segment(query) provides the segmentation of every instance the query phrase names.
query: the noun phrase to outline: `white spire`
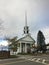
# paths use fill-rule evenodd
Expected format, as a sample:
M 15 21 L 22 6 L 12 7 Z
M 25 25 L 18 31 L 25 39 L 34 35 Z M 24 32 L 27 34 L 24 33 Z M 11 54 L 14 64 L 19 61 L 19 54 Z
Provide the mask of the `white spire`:
M 27 26 L 27 11 L 25 11 L 25 26 Z
M 24 30 L 24 34 L 28 34 L 29 32 L 29 27 L 27 25 L 27 12 L 25 10 L 25 23 Z

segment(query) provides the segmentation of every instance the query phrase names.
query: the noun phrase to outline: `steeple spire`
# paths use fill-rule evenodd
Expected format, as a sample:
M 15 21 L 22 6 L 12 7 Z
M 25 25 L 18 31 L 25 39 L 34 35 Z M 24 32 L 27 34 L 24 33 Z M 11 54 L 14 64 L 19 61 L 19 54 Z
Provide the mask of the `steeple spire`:
M 27 26 L 27 12 L 25 10 L 25 26 Z
M 27 25 L 27 12 L 25 10 L 25 23 L 24 30 L 24 34 L 28 34 L 29 32 L 29 27 Z

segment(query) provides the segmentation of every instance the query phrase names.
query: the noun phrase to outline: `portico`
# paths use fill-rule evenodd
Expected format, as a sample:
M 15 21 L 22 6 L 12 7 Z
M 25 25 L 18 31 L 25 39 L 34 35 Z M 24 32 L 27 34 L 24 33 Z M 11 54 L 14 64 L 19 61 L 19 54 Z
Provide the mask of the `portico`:
M 32 39 L 29 35 L 25 35 L 25 36 L 18 40 L 18 44 L 17 42 L 19 53 L 30 53 L 31 52 L 31 48 L 34 44 L 35 43 L 34 39 Z

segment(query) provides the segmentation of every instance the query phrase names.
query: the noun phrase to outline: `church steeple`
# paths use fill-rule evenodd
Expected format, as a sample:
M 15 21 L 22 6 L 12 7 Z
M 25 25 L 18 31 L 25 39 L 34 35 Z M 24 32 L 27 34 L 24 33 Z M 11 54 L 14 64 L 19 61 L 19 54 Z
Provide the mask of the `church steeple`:
M 27 26 L 27 12 L 25 10 L 25 26 Z
M 24 34 L 29 34 L 29 27 L 27 25 L 27 12 L 25 10 L 25 23 L 24 30 Z

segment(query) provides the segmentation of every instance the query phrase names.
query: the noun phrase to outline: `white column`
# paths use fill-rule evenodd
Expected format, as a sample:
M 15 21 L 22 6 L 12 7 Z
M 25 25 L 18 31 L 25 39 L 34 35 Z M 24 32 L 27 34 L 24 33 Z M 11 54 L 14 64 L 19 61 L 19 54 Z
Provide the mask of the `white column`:
M 20 54 L 22 51 L 22 49 L 21 51 L 22 47 L 20 42 Z
M 27 44 L 25 42 L 25 53 L 27 53 Z

